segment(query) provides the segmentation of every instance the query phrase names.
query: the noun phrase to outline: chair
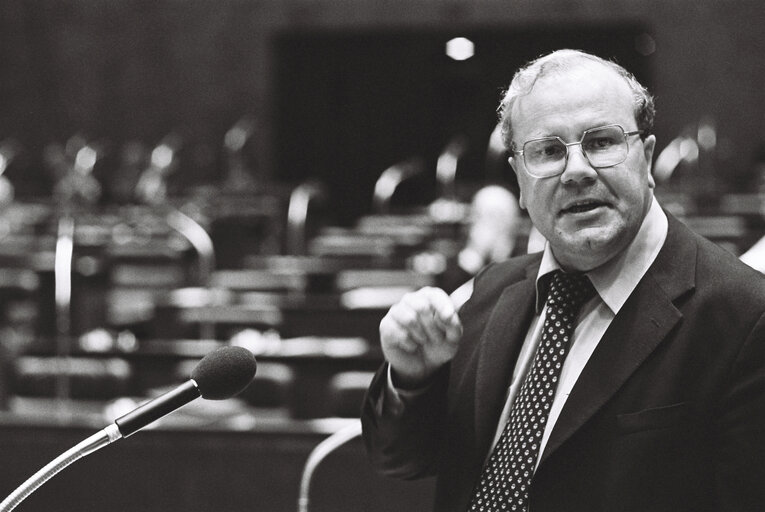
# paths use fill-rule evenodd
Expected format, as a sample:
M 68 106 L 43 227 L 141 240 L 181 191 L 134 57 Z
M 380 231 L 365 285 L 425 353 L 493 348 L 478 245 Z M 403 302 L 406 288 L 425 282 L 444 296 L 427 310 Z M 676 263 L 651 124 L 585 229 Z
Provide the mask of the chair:
M 308 456 L 302 473 L 298 496 L 298 512 L 399 512 L 431 510 L 434 479 L 406 481 L 385 478 L 375 473 L 366 456 L 362 442 L 359 438 L 362 432 L 360 420 L 350 420 L 334 433 L 319 443 Z

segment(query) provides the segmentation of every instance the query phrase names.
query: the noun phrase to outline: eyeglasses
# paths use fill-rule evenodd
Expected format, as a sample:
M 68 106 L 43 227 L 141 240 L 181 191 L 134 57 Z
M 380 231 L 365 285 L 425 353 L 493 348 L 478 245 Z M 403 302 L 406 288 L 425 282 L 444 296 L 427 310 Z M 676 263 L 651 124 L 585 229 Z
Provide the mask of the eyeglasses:
M 526 172 L 535 178 L 548 178 L 558 176 L 564 172 L 568 159 L 570 146 L 580 145 L 587 161 L 593 168 L 605 168 L 617 165 L 625 161 L 629 152 L 627 137 L 634 135 L 641 134 L 643 130 L 636 130 L 627 132 L 619 125 L 613 124 L 589 129 L 583 132 L 581 139 L 577 142 L 566 143 L 559 137 L 555 136 L 529 140 L 524 143 L 522 149 L 513 153 L 523 156 Z

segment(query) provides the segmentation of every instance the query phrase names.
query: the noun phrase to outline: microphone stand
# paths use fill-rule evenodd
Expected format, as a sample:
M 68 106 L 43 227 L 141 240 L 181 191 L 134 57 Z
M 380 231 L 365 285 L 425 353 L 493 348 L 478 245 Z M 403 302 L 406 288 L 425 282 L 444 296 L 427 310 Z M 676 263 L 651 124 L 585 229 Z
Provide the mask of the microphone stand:
M 337 431 L 319 443 L 311 452 L 304 467 L 300 483 L 298 502 L 298 512 L 308 512 L 309 508 L 310 488 L 314 472 L 321 462 L 329 455 L 349 441 L 361 435 L 362 431 L 361 422 L 360 421 L 349 424 Z
M 440 189 L 438 194 L 442 199 L 451 200 L 456 200 L 456 176 L 459 163 L 467 151 L 467 143 L 465 137 L 457 135 L 453 138 L 439 156 L 437 161 L 436 172 L 436 178 Z
M 184 213 L 178 208 L 166 202 L 168 189 L 167 180 L 179 165 L 178 153 L 183 145 L 182 138 L 176 132 L 171 132 L 153 149 L 149 166 L 142 174 L 136 187 L 135 194 L 139 201 L 152 207 L 163 210 L 165 223 L 189 242 L 196 253 L 198 258 L 198 272 L 197 281 L 204 286 L 209 282 L 209 278 L 215 267 L 215 253 L 213 239 L 201 224 Z M 214 338 L 214 324 L 205 321 L 200 327 L 200 337 L 205 338 Z
M 144 204 L 155 207 L 163 206 L 166 211 L 165 220 L 169 227 L 181 234 L 193 247 L 199 257 L 199 281 L 204 285 L 215 267 L 215 259 L 214 248 L 212 239 L 205 229 L 195 220 L 183 213 L 176 207 L 167 203 L 167 178 L 178 168 L 178 153 L 182 145 L 182 139 L 175 133 L 170 133 L 153 150 L 149 167 L 144 171 L 139 181 L 134 195 Z
M 228 173 L 223 184 L 223 189 L 227 191 L 239 192 L 244 191 L 252 191 L 257 186 L 250 172 L 245 154 L 245 147 L 250 143 L 256 130 L 256 121 L 254 117 L 246 115 L 240 119 L 225 133 L 223 146 L 226 159 Z
M 215 268 L 215 257 L 213 240 L 205 229 L 195 220 L 188 216 L 178 209 L 171 206 L 166 214 L 165 219 L 166 223 L 174 230 L 180 234 L 192 245 L 198 256 L 198 281 L 203 285 L 207 283 L 212 272 Z
M 373 212 L 379 214 L 386 214 L 390 213 L 390 203 L 395 192 L 399 185 L 404 181 L 424 172 L 424 162 L 422 158 L 414 157 L 413 158 L 397 163 L 385 169 L 378 178 L 374 186 L 373 201 Z
M 7 139 L 0 142 L 0 209 L 4 209 L 13 202 L 14 196 L 14 187 L 10 180 L 4 175 L 9 166 L 11 165 L 21 151 L 20 144 L 12 139 Z
M 76 445 L 60 455 L 29 478 L 3 501 L 0 505 L 0 512 L 10 512 L 24 500 L 46 482 L 71 464 L 83 457 L 121 438 L 122 436 L 116 424 L 110 424 L 105 428 Z
M 326 199 L 326 193 L 323 187 L 317 182 L 310 181 L 298 185 L 291 193 L 288 205 L 286 242 L 286 253 L 290 255 L 307 255 L 307 224 L 310 205 L 316 201 L 321 201 Z
M 243 348 L 227 346 L 219 348 L 205 356 L 192 371 L 190 379 L 180 386 L 142 405 L 117 419 L 99 432 L 91 436 L 65 452 L 49 463 L 31 477 L 0 503 L 0 512 L 9 512 L 47 481 L 69 465 L 83 457 L 113 442 L 131 435 L 164 416 L 200 397 L 215 400 L 228 399 L 242 391 L 253 379 L 256 369 L 256 362 L 251 352 Z
M 75 241 L 75 211 L 78 203 L 85 207 L 92 206 L 99 199 L 101 192 L 100 185 L 93 176 L 94 169 L 103 153 L 95 146 L 87 143 L 75 136 L 68 141 L 67 146 L 73 146 L 73 161 L 69 162 L 65 154 L 57 156 L 51 163 L 56 164 L 66 171 L 57 185 L 55 195 L 59 201 L 58 218 L 54 259 L 54 291 L 56 342 L 56 355 L 59 369 L 55 385 L 55 394 L 59 408 L 71 395 L 69 357 L 71 353 L 71 316 L 73 261 L 73 256 Z
M 98 158 L 98 152 L 85 143 L 77 152 L 74 163 L 60 183 L 61 200 L 57 226 L 54 262 L 54 286 L 56 341 L 56 355 L 60 363 L 60 371 L 55 384 L 57 403 L 60 405 L 70 397 L 69 358 L 71 350 L 71 312 L 73 257 L 75 238 L 75 217 L 73 210 L 76 196 L 89 202 L 99 195 L 100 189 L 95 182 L 88 183 L 87 179 L 92 179 L 92 172 Z M 37 472 L 0 503 L 0 512 L 9 512 L 47 481 L 75 461 L 120 438 L 121 435 L 116 425 L 110 425 L 62 454 Z
M 56 341 L 56 355 L 59 362 L 60 368 L 56 382 L 56 393 L 57 403 L 61 404 L 70 397 L 70 384 L 68 368 L 68 360 L 71 350 L 71 310 L 73 254 L 75 225 L 74 216 L 69 213 L 64 213 L 59 219 L 57 230 L 57 237 L 54 260 L 54 282 Z

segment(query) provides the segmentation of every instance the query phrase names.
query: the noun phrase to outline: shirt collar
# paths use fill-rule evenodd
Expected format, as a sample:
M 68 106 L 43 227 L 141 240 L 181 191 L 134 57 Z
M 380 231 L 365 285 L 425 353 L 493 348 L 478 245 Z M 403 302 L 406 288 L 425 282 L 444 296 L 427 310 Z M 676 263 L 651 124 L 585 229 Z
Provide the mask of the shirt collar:
M 617 314 L 655 259 L 664 243 L 668 230 L 668 220 L 657 200 L 653 198 L 651 206 L 637 234 L 624 251 L 606 263 L 586 273 L 600 297 L 613 313 Z M 536 282 L 537 294 L 537 313 L 540 313 L 546 300 L 546 289 L 544 276 L 561 268 L 554 256 L 548 242 L 545 242 L 544 251 Z

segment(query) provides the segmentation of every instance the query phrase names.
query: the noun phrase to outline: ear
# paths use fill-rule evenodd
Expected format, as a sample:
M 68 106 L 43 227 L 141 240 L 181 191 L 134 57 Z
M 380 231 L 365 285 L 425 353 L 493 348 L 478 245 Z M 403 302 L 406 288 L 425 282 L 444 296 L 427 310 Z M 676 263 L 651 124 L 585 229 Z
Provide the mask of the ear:
M 654 153 L 656 140 L 655 135 L 650 135 L 643 141 L 644 155 L 647 167 L 649 187 L 654 188 L 655 186 L 655 180 L 652 171 L 653 155 Z
M 513 155 L 508 158 L 508 161 L 516 176 L 516 180 L 518 184 L 518 192 L 519 196 L 518 201 L 519 207 L 523 210 L 527 210 L 524 197 L 523 190 L 523 186 L 519 177 L 520 172 L 517 167 L 518 163 Z

